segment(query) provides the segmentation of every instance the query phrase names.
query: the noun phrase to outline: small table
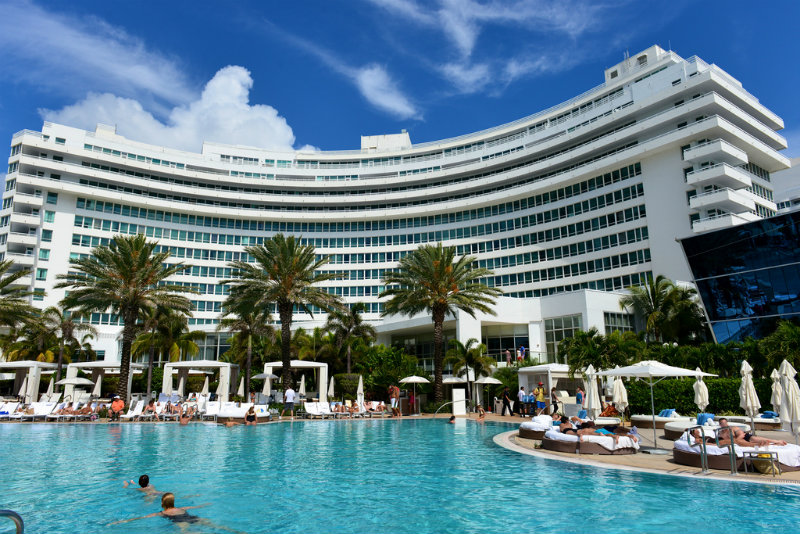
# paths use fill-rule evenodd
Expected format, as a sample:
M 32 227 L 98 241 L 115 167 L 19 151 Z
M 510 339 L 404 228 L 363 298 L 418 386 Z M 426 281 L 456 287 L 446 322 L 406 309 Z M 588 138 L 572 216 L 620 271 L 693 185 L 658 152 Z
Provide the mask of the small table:
M 782 474 L 777 452 L 771 451 L 745 451 L 743 454 L 745 472 L 748 472 L 747 466 L 749 461 L 753 469 L 753 473 L 757 471 L 756 467 L 751 463 L 754 461 L 769 461 L 772 467 L 772 474 L 774 478 L 778 474 Z

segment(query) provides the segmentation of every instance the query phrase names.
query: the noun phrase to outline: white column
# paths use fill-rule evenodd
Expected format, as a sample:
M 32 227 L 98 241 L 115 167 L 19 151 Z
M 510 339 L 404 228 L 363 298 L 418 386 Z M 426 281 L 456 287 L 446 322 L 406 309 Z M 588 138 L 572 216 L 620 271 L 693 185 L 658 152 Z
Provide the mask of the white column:
M 320 393 L 319 402 L 327 402 L 328 371 L 328 367 L 326 363 L 325 365 L 320 368 L 319 373 L 319 378 L 320 384 L 319 389 Z
M 465 394 L 466 390 L 461 388 L 452 388 L 452 399 L 453 397 L 452 411 L 453 415 L 466 415 L 466 405 Z
M 41 376 L 41 367 L 36 366 L 29 369 L 26 398 L 27 402 L 39 402 L 38 394 Z
M 456 313 L 456 334 L 457 338 L 460 342 L 465 344 L 471 338 L 476 338 L 480 344 L 481 340 L 481 321 L 460 310 Z
M 78 367 L 70 363 L 67 367 L 66 374 L 65 378 L 76 378 L 78 373 Z M 74 394 L 74 386 L 70 385 L 66 385 L 64 388 L 64 395 L 62 400 L 66 400 L 68 396 L 72 402 Z
M 547 363 L 546 354 L 546 347 L 544 333 L 544 321 L 528 322 L 528 331 L 530 356 L 532 359 L 539 358 L 539 363 Z

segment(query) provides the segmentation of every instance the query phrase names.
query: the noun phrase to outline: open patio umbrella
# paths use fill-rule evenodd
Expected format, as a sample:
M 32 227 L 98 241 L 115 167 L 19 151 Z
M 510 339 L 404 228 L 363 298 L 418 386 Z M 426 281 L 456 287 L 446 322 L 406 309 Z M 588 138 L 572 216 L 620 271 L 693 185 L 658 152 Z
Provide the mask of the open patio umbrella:
M 751 420 L 751 431 L 755 434 L 754 418 L 758 415 L 761 405 L 754 387 L 752 374 L 753 370 L 747 361 L 742 361 L 740 372 L 742 377 L 742 381 L 739 389 L 740 401 L 740 406 Z
M 71 378 L 66 378 L 58 381 L 54 385 L 58 385 L 87 386 L 93 386 L 96 384 L 88 379 L 80 377 L 75 377 Z
M 777 369 L 773 369 L 773 370 L 770 376 L 772 380 L 771 398 L 770 401 L 774 412 L 780 413 L 781 401 L 782 396 L 783 392 L 781 384 L 781 376 Z
M 493 385 L 502 384 L 501 380 L 491 377 L 485 376 L 479 378 L 473 383 L 482 387 L 476 389 L 476 394 L 478 397 L 478 403 L 482 405 L 482 397 L 483 388 L 487 385 Z
M 586 402 L 584 407 L 592 419 L 596 418 L 601 413 L 602 409 L 599 396 L 597 381 L 597 374 L 593 366 L 591 364 L 586 368 L 585 373 L 584 384 L 586 392 Z
M 612 402 L 620 413 L 623 414 L 628 405 L 628 394 L 624 383 L 622 377 L 618 376 L 614 378 L 613 387 Z
M 299 397 L 303 398 L 306 396 L 306 392 L 305 375 L 302 375 L 301 378 L 300 384 L 298 389 L 298 393 Z
M 201 395 L 205 395 L 204 396 L 208 395 L 209 389 L 209 378 L 207 374 L 206 376 L 201 391 Z
M 240 397 L 244 397 L 245 395 L 244 377 L 240 378 L 240 383 L 237 391 L 237 395 Z
M 654 450 L 659 451 L 657 440 L 656 431 L 653 386 L 665 378 L 675 377 L 717 376 L 699 371 L 670 366 L 656 361 L 643 361 L 629 366 L 598 372 L 598 376 L 625 376 L 646 379 L 650 389 L 651 402 Z M 662 454 L 665 452 L 658 452 Z
M 694 397 L 694 401 L 700 412 L 703 412 L 709 404 L 709 395 L 707 386 L 703 380 L 702 376 L 698 376 L 694 384 L 693 383 Z M 700 372 L 699 366 L 695 371 Z
M 413 384 L 414 392 L 414 396 L 416 399 L 416 383 L 429 383 L 429 380 L 423 377 L 412 375 L 413 376 L 406 377 L 398 381 L 403 384 L 407 384 L 409 383 Z
M 779 370 L 781 377 L 782 394 L 781 403 L 780 417 L 782 424 L 782 428 L 791 432 L 795 437 L 796 445 L 800 431 L 800 390 L 795 378 L 797 372 L 788 361 L 784 360 L 781 364 Z
M 359 411 L 363 405 L 364 401 L 364 393 L 363 378 L 360 374 L 357 388 L 356 401 L 357 400 Z

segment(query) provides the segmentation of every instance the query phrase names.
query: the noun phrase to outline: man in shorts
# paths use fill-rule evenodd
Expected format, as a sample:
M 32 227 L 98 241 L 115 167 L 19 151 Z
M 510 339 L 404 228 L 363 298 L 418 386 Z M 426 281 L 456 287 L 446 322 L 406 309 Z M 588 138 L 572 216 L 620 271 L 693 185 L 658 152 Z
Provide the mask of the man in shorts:
M 535 396 L 536 408 L 536 415 L 541 415 L 544 411 L 546 407 L 545 399 L 546 391 L 542 382 L 539 382 L 537 388 L 533 390 L 533 395 Z
M 400 397 L 400 390 L 398 386 L 390 385 L 388 389 L 390 400 L 392 415 L 392 417 L 398 416 L 402 416 L 399 405 Z
M 294 404 L 296 396 L 295 392 L 291 386 L 289 386 L 284 393 L 284 401 L 283 408 L 280 415 L 281 419 L 285 411 L 289 410 L 293 419 L 294 413 Z

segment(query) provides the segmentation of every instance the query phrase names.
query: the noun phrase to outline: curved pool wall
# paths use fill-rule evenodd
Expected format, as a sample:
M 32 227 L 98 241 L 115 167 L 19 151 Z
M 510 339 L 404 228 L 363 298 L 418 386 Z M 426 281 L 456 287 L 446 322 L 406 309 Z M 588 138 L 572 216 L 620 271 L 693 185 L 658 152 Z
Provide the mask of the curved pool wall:
M 800 520 L 800 493 L 793 487 L 751 485 L 594 468 L 522 455 L 495 445 L 492 437 L 511 428 L 507 425 L 459 420 L 455 426 L 439 420 L 303 422 L 228 429 L 211 425 L 0 425 L 2 488 L 0 504 L 23 514 L 28 532 L 101 532 L 130 533 L 148 530 L 180 532 L 179 528 L 160 517 L 107 527 L 111 522 L 158 511 L 158 502 L 147 502 L 140 492 L 122 488 L 122 481 L 147 473 L 156 489 L 175 492 L 178 505 L 212 504 L 195 512 L 216 524 L 245 532 L 284 533 L 317 532 L 350 533 L 381 532 L 401 533 L 468 532 L 638 533 L 647 532 L 682 533 L 721 519 L 735 522 L 737 532 L 792 531 Z M 202 526 L 196 532 L 218 532 L 216 528 Z

